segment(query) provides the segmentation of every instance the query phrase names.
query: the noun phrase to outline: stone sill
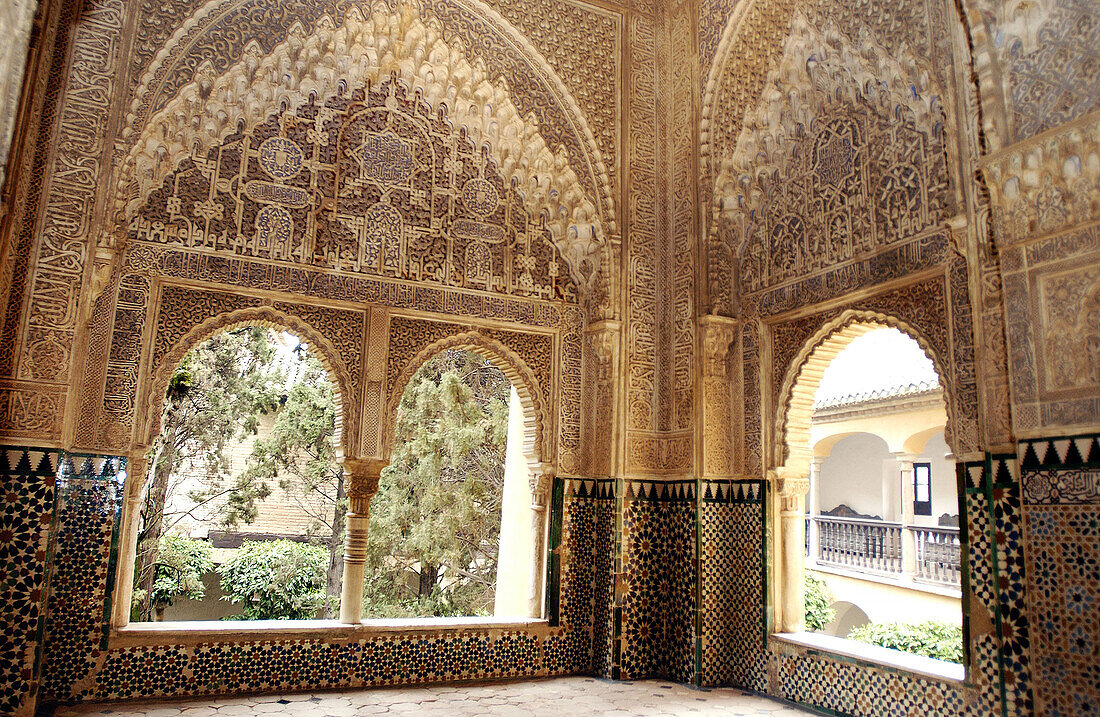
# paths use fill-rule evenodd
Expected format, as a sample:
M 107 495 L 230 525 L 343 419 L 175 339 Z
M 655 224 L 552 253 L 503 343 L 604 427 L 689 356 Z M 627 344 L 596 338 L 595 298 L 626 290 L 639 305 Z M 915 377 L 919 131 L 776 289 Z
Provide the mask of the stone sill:
M 303 639 L 340 643 L 383 635 L 431 633 L 454 633 L 491 630 L 525 630 L 549 627 L 548 621 L 540 618 L 448 617 L 440 618 L 372 619 L 357 624 L 347 624 L 334 620 L 193 621 L 135 623 L 113 630 L 109 642 L 111 647 L 196 644 L 216 642 L 235 642 L 240 643 Z
M 936 583 L 924 582 L 918 580 L 906 581 L 902 580 L 900 575 L 866 572 L 844 568 L 825 563 L 815 562 L 807 557 L 805 564 L 805 568 L 812 571 L 860 580 L 864 580 L 894 587 L 929 593 L 951 598 L 961 599 L 961 589 Z
M 965 681 L 965 667 L 962 665 L 850 640 L 818 633 L 799 632 L 797 633 L 778 633 L 770 636 L 775 641 L 857 660 L 871 667 L 886 667 L 904 671 L 935 680 L 963 685 Z

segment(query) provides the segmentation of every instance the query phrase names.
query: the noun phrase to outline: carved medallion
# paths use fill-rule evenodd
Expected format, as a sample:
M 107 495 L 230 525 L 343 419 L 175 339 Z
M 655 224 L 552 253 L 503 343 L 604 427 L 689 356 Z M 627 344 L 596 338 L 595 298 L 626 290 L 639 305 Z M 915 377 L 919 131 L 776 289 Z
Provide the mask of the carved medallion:
M 475 178 L 466 182 L 462 191 L 462 200 L 464 204 L 470 211 L 483 217 L 487 217 L 497 209 L 499 202 L 499 195 L 495 187 L 485 179 Z
M 259 147 L 259 162 L 262 169 L 273 178 L 281 180 L 286 180 L 294 177 L 301 171 L 303 162 L 303 153 L 299 146 L 291 140 L 281 137 L 271 137 L 264 141 Z
M 853 159 L 855 154 L 850 135 L 834 135 L 819 144 L 814 168 L 818 178 L 822 183 L 837 186 L 851 173 Z

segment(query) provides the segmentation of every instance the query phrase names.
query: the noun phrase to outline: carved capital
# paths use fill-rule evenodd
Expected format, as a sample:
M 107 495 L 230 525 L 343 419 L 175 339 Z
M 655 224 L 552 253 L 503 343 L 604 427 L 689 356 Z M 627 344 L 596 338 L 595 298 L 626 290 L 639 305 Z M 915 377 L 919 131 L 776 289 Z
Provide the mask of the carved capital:
M 127 500 L 136 500 L 140 499 L 150 464 L 150 446 L 136 446 L 127 457 L 125 492 Z
M 556 474 L 556 468 L 549 464 L 541 463 L 530 470 L 530 486 L 532 498 L 532 509 L 541 510 L 548 504 L 550 492 L 553 480 Z
M 365 514 L 370 501 L 378 490 L 381 471 L 389 464 L 388 460 L 373 458 L 345 458 L 341 463 L 347 482 L 346 492 L 351 503 L 351 513 L 358 514 Z
M 787 515 L 796 512 L 801 513 L 801 501 L 809 493 L 809 478 L 784 467 L 769 470 L 767 476 L 782 501 L 783 514 Z

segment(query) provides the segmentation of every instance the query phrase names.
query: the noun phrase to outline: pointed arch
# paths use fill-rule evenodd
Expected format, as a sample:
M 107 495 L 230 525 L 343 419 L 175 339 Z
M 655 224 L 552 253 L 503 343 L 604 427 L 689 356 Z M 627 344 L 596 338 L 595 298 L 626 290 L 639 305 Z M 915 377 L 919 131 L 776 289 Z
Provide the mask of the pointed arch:
M 895 328 L 914 340 L 933 364 L 943 387 L 942 393 L 947 420 L 946 435 L 950 435 L 954 404 L 950 375 L 941 359 L 923 334 L 905 322 L 882 313 L 859 310 L 848 310 L 823 326 L 805 343 L 788 368 L 780 389 L 775 419 L 772 467 L 781 468 L 786 475 L 808 476 L 813 455 L 810 439 L 810 429 L 815 395 L 825 371 L 832 360 L 856 338 L 879 328 Z
M 123 135 L 130 148 L 118 174 L 114 205 L 119 222 L 127 222 L 146 200 L 185 159 L 198 157 L 234 133 L 261 123 L 275 110 L 293 111 L 310 101 L 394 79 L 410 89 L 469 136 L 476 146 L 487 146 L 505 178 L 513 183 L 531 215 L 542 218 L 580 285 L 592 287 L 607 260 L 607 236 L 617 231 L 610 180 L 592 132 L 573 97 L 533 47 L 493 10 L 477 8 L 511 39 L 513 48 L 532 66 L 537 68 L 570 127 L 560 129 L 574 138 L 579 157 L 571 157 L 564 144 L 552 148 L 544 138 L 534 113 L 521 114 L 504 77 L 492 77 L 483 60 L 473 55 L 462 41 L 445 39 L 441 23 L 425 11 L 416 0 L 395 0 L 393 7 L 380 0 L 369 7 L 351 6 L 341 18 L 321 17 L 311 31 L 297 21 L 269 52 L 251 40 L 238 62 L 221 71 L 204 61 L 170 99 L 161 96 L 165 73 L 173 62 L 172 44 L 190 46 L 208 16 L 219 15 L 226 0 L 213 0 L 195 13 L 157 57 L 140 82 Z
M 523 410 L 523 453 L 534 480 L 540 483 L 532 489 L 536 494 L 547 487 L 542 484 L 549 480 L 552 473 L 548 468 L 553 465 L 551 415 L 536 377 L 520 356 L 499 341 L 485 336 L 475 330 L 438 340 L 420 350 L 403 367 L 388 392 L 383 451 L 386 458 L 392 453 L 397 410 L 404 392 L 415 374 L 425 363 L 445 350 L 463 350 L 475 353 L 488 360 L 506 376 L 516 390 Z
M 307 344 L 321 363 L 333 386 L 335 397 L 335 423 L 333 435 L 334 448 L 338 461 L 347 453 L 346 448 L 355 444 L 351 432 L 357 414 L 352 380 L 336 349 L 324 335 L 301 319 L 270 307 L 256 307 L 232 311 L 212 317 L 194 326 L 175 344 L 154 369 L 145 398 L 145 428 L 138 431 L 145 445 L 151 445 L 161 430 L 160 422 L 167 389 L 172 376 L 187 353 L 218 333 L 244 327 L 259 326 L 279 331 L 288 331 Z

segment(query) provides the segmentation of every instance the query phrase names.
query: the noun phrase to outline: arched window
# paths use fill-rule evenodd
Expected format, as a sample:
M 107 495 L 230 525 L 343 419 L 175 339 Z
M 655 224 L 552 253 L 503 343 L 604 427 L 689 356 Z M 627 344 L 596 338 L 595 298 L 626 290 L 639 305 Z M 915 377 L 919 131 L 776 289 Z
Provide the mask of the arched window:
M 530 471 L 523 450 L 526 429 L 524 410 L 515 386 L 491 360 L 471 351 L 447 349 L 425 362 L 409 381 L 398 407 L 390 465 L 382 471 L 378 492 L 371 501 L 370 542 L 364 592 L 364 617 L 491 616 L 524 617 L 539 613 L 537 539 L 542 526 L 533 507 Z
M 243 326 L 215 334 L 190 350 L 171 376 L 162 406 L 159 434 L 151 445 L 148 475 L 130 477 L 142 481 L 134 554 L 122 556 L 133 563 L 129 620 L 310 619 L 334 616 L 340 591 L 346 503 L 344 480 L 333 438 L 339 413 L 334 386 L 320 360 L 295 335 L 258 326 Z
M 834 333 L 811 351 L 793 387 L 787 421 L 788 475 L 799 470 L 799 460 L 807 459 L 808 489 L 802 562 L 792 555 L 791 545 L 784 545 L 784 558 L 804 564 L 804 576 L 794 592 L 806 591 L 805 615 L 786 615 L 785 628 L 792 629 L 803 619 L 806 629 L 896 648 L 920 641 L 926 633 L 926 649 L 911 644 L 909 652 L 962 662 L 959 507 L 954 461 L 945 441 L 947 410 L 937 369 L 916 340 L 898 329 L 871 323 L 854 323 Z M 787 505 L 782 515 L 790 528 L 796 519 Z M 801 401 L 808 403 L 807 415 L 795 415 Z

